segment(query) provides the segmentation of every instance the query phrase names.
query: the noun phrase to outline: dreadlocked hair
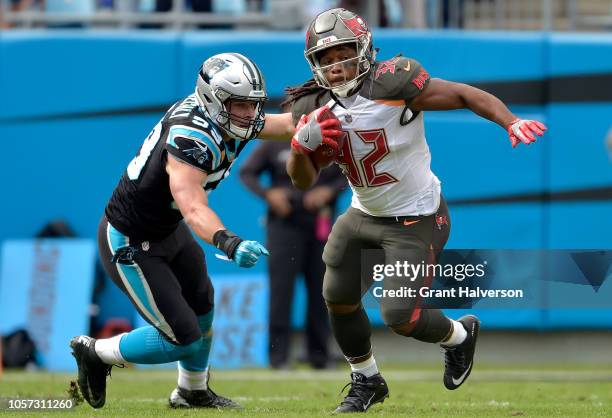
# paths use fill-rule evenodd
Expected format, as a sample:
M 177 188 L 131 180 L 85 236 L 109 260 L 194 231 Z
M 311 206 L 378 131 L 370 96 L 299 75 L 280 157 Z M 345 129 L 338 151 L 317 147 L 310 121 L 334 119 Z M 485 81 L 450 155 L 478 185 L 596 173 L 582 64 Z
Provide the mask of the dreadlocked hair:
M 327 92 L 327 90 L 319 86 L 313 78 L 312 78 L 307 81 L 301 85 L 294 87 L 289 87 L 285 88 L 284 93 L 288 96 L 280 105 L 282 109 L 287 109 L 300 98 L 317 92 L 316 100 L 316 104 L 318 107 L 320 98 Z

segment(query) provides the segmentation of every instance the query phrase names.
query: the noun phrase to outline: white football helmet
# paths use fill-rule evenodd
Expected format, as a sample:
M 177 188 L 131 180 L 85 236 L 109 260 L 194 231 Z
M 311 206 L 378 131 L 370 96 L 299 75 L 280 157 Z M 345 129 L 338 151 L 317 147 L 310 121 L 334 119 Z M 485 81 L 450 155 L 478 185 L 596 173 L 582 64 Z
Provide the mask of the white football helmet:
M 200 106 L 206 109 L 212 120 L 225 132 L 231 137 L 240 140 L 254 139 L 264 127 L 264 116 L 263 106 L 267 98 L 263 75 L 255 63 L 243 55 L 236 53 L 221 53 L 208 58 L 203 64 L 199 72 L 195 91 L 197 100 Z M 229 100 L 246 100 L 256 102 L 255 116 L 247 121 L 234 120 L 230 113 Z

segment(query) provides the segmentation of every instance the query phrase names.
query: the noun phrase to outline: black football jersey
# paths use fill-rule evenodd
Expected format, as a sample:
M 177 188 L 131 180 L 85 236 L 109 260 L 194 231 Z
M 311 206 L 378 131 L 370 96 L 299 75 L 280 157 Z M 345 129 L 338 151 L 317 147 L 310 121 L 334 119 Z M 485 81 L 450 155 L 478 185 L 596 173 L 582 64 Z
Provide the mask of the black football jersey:
M 223 140 L 220 130 L 215 126 L 205 111 L 200 108 L 193 93 L 172 106 L 154 128 L 145 140 L 138 153 L 129 164 L 113 193 L 105 211 L 108 221 L 121 232 L 133 240 L 154 240 L 162 238 L 172 233 L 182 219 L 182 215 L 174 203 L 169 184 L 169 177 L 165 168 L 169 153 L 181 161 L 207 173 L 207 179 L 203 187 L 207 193 L 215 189 L 224 178 L 228 176 L 233 163 L 249 141 Z

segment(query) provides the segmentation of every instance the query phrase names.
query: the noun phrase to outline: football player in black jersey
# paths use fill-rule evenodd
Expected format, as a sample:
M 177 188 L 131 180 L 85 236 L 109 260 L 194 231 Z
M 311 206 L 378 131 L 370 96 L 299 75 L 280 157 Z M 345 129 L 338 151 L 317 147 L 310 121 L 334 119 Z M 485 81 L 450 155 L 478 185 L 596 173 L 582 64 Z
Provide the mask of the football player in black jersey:
M 206 242 L 213 244 L 240 267 L 250 267 L 269 252 L 257 241 L 244 240 L 226 228 L 217 214 L 208 205 L 207 195 L 227 176 L 234 162 L 249 141 L 258 137 L 289 140 L 294 132 L 291 114 L 264 115 L 263 106 L 267 98 L 262 73 L 251 60 L 237 53 L 222 53 L 207 59 L 199 71 L 195 92 L 172 106 L 150 133 L 127 168 L 107 205 L 98 230 L 98 247 L 106 272 L 131 300 L 139 312 L 150 325 L 107 339 L 96 339 L 86 336 L 75 337 L 70 343 L 78 366 L 78 384 L 85 399 L 96 409 L 105 404 L 106 379 L 112 365 L 125 363 L 156 364 L 178 361 L 178 384 L 168 400 L 172 407 L 237 408 L 236 403 L 213 392 L 208 385 L 208 358 L 211 345 L 213 313 L 213 288 L 207 272 L 204 254 L 189 229 Z M 335 122 L 328 120 L 313 138 L 333 144 Z
M 300 87 L 290 89 L 293 117 L 298 126 L 287 168 L 295 185 L 301 188 L 311 187 L 319 173 L 303 146 L 310 141 L 309 129 L 298 129 L 313 123 L 312 117 L 304 115 L 323 105 L 315 114 L 323 113 L 327 105 L 341 121 L 344 133 L 339 141 L 341 152 L 336 160 L 349 180 L 353 194 L 351 206 L 335 223 L 323 253 L 326 268 L 323 290 L 334 336 L 351 366 L 351 388 L 335 413 L 362 412 L 389 396 L 387 386 L 376 365 L 370 342 L 371 326 L 360 300 L 372 283 L 372 272 L 361 272 L 362 249 L 384 249 L 385 263 L 393 267 L 396 261 L 410 262 L 414 266 L 423 263 L 434 264 L 449 237 L 450 217 L 441 193 L 440 182 L 430 169 L 430 153 L 425 138 L 423 111 L 466 108 L 506 129 L 513 148 L 520 143 L 530 144 L 547 129 L 541 122 L 517 118 L 496 96 L 465 84 L 430 78 L 429 74 L 416 60 L 398 56 L 386 61 L 376 61 L 371 32 L 362 18 L 347 10 L 338 8 L 323 12 L 314 19 L 307 29 L 305 56 L 315 77 Z M 458 388 L 468 377 L 472 369 L 475 348 L 480 322 L 472 314 L 453 321 L 439 309 L 423 309 L 420 297 L 402 296 L 401 289 L 409 286 L 413 292 L 431 284 L 432 277 L 422 273 L 411 280 L 385 277 L 383 290 L 390 291 L 379 299 L 382 317 L 386 325 L 400 335 L 431 343 L 439 343 L 445 353 L 444 386 L 451 390 Z

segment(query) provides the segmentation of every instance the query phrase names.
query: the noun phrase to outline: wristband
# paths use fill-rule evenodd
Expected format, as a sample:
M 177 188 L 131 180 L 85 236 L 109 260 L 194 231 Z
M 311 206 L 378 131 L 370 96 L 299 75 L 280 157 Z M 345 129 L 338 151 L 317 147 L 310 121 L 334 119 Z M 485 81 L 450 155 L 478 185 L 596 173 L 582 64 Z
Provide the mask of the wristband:
M 226 230 L 220 230 L 215 232 L 213 236 L 213 245 L 217 248 L 224 252 L 228 257 L 228 258 L 233 259 L 238 246 L 243 240 L 235 234 L 230 231 Z

